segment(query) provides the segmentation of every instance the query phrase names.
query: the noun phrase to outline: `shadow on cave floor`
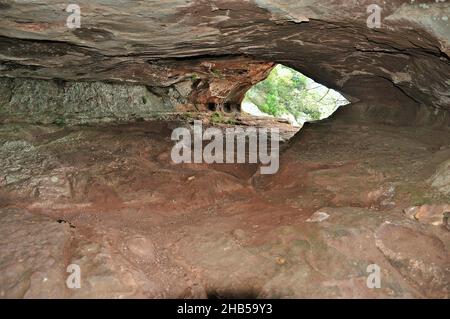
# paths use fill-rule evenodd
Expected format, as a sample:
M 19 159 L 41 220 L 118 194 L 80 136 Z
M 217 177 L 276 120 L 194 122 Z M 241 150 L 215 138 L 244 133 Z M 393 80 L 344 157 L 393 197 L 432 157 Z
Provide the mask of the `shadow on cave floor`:
M 249 291 L 234 291 L 230 290 L 228 291 L 220 292 L 220 293 L 216 291 L 211 291 L 207 292 L 207 298 L 210 299 L 254 299 L 258 297 L 259 293 L 251 290 Z

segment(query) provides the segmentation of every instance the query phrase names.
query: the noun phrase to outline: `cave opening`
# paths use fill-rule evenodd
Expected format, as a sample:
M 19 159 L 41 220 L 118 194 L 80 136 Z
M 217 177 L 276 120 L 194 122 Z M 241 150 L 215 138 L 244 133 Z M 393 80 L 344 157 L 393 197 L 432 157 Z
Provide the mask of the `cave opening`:
M 241 105 L 241 110 L 245 113 L 258 117 L 274 117 L 286 120 L 294 127 L 302 127 L 305 122 L 312 122 L 325 119 L 332 115 L 338 108 L 350 102 L 340 93 L 319 83 L 297 71 L 281 64 L 277 64 L 270 72 L 267 78 L 253 85 L 246 93 Z

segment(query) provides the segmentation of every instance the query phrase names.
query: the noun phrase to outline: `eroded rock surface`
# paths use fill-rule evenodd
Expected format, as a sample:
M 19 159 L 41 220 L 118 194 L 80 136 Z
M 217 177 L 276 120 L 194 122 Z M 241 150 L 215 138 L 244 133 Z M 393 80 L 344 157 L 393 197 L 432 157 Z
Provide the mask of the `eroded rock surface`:
M 0 297 L 5 298 L 60 298 L 65 296 L 65 251 L 70 239 L 70 232 L 69 225 L 60 223 L 47 217 L 34 215 L 24 210 L 18 209 L 0 209 L 0 216 L 0 289 Z
M 69 124 L 79 124 L 120 121 L 132 121 L 158 117 L 177 112 L 217 111 L 226 112 L 238 111 L 245 92 L 254 84 L 265 78 L 274 64 L 255 61 L 244 58 L 235 59 L 198 61 L 185 66 L 185 70 L 179 70 L 180 74 L 179 79 L 166 87 L 151 87 L 143 85 L 96 82 L 77 82 L 60 80 L 49 80 L 0 78 L 0 122 L 51 123 L 62 125 Z
M 430 205 L 426 204 L 421 206 L 415 206 L 407 208 L 404 211 L 409 218 L 417 220 L 423 223 L 431 224 L 437 226 L 447 226 L 448 219 L 448 215 L 450 215 L 450 205 Z
M 370 114 L 375 107 L 378 120 L 394 117 L 405 122 L 420 118 L 435 117 L 426 107 L 448 110 L 450 105 L 449 20 L 450 13 L 448 1 L 310 1 L 255 0 L 251 1 L 222 0 L 214 1 L 113 1 L 107 2 L 82 0 L 77 2 L 81 9 L 81 29 L 70 29 L 65 25 L 68 15 L 65 2 L 56 0 L 40 3 L 3 0 L 0 13 L 0 76 L 92 81 L 102 80 L 138 83 L 157 88 L 164 88 L 193 78 L 199 80 L 193 94 L 206 97 L 197 101 L 203 105 L 218 101 L 222 104 L 238 102 L 246 85 L 236 88 L 236 77 L 226 80 L 227 72 L 245 73 L 249 68 L 235 69 L 235 60 L 246 56 L 249 63 L 261 61 L 278 62 L 291 66 L 321 83 L 344 93 L 352 101 L 365 101 L 364 107 Z M 368 28 L 368 6 L 377 2 L 382 10 L 381 28 Z M 208 97 L 211 92 L 215 92 L 213 100 Z
M 450 195 L 450 160 L 446 160 L 448 161 L 443 162 L 437 169 L 434 175 L 431 177 L 430 181 L 432 186 L 435 187 L 445 194 Z
M 1 168 L 1 175 L 12 176 L 1 187 L 2 217 L 0 277 L 3 297 L 146 298 L 300 297 L 397 298 L 448 298 L 450 233 L 442 224 L 435 225 L 405 216 L 403 209 L 426 202 L 432 207 L 448 205 L 448 197 L 430 186 L 429 179 L 442 161 L 442 145 L 448 145 L 449 137 L 440 129 L 333 123 L 309 125 L 284 148 L 279 174 L 271 176 L 254 175 L 257 167 L 250 165 L 185 164 L 176 166 L 169 160 L 171 127 L 189 124 L 176 122 L 150 122 L 137 124 L 63 128 L 58 126 L 47 126 L 8 124 L 1 127 L 2 144 L 28 145 L 22 152 L 8 152 L 2 147 L 1 155 L 7 165 Z M 66 268 L 71 263 L 81 267 L 81 289 L 65 288 Z M 373 264 L 380 266 L 381 288 L 370 289 L 367 285 L 368 267 Z M 28 171 L 13 171 L 14 163 L 21 163 Z M 19 267 L 21 258 L 31 260 Z M 49 166 L 42 165 L 43 158 L 49 160 Z
M 378 228 L 375 234 L 376 244 L 381 251 L 396 268 L 401 273 L 410 281 L 414 283 L 421 292 L 430 297 L 435 296 L 449 295 L 450 262 L 448 249 L 441 240 L 433 236 L 431 236 L 410 228 L 386 222 Z

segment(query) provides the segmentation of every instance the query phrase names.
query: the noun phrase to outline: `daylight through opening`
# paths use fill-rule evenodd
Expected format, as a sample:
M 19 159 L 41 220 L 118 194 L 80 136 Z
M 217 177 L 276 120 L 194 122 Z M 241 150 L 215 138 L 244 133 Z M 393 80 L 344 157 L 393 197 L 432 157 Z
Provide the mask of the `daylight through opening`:
M 333 114 L 339 107 L 350 103 L 347 99 L 338 92 L 318 83 L 299 72 L 282 64 L 278 64 L 270 73 L 266 79 L 254 85 L 246 94 L 241 106 L 243 112 L 256 116 L 268 116 L 287 119 L 294 126 L 301 127 L 306 122 L 321 120 L 326 118 Z

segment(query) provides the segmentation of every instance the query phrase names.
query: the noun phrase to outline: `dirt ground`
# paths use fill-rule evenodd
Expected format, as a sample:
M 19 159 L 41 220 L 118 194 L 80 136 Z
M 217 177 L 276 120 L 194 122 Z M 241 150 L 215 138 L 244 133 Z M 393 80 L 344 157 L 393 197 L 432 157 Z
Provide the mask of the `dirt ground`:
M 440 129 L 343 123 L 328 121 L 307 125 L 288 142 L 283 143 L 279 173 L 261 176 L 255 164 L 173 164 L 170 158 L 172 130 L 187 123 L 169 120 L 127 124 L 68 127 L 21 124 L 4 124 L 0 128 L 0 297 L 139 298 L 226 298 L 230 297 L 321 298 L 450 298 L 450 235 L 444 216 L 450 204 L 449 195 L 430 185 L 438 166 L 450 158 L 450 134 Z M 69 289 L 66 285 L 67 265 L 77 264 L 81 271 L 81 288 Z M 380 266 L 381 288 L 368 288 L 368 265 Z M 412 218 L 407 212 L 413 209 L 422 209 L 424 216 Z M 296 133 L 286 125 L 281 125 L 286 139 Z

